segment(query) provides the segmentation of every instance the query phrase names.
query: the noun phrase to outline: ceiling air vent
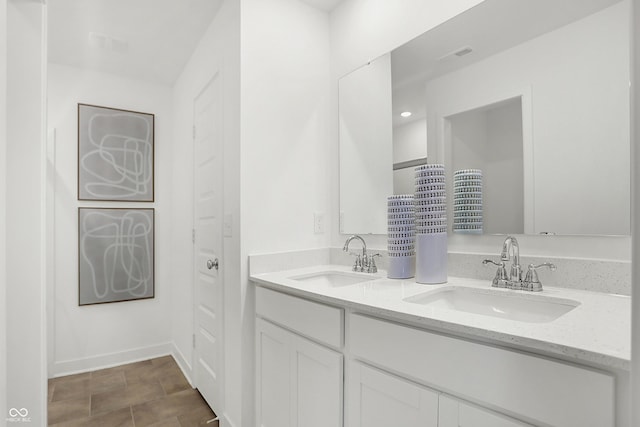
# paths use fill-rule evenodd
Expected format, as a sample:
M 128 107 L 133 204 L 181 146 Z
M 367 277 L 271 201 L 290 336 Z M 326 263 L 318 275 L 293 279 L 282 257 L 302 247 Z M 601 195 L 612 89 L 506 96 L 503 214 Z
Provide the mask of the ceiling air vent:
M 474 50 L 470 47 L 465 47 L 455 52 L 454 53 L 455 56 L 461 57 L 466 55 L 472 52 Z
M 452 51 L 445 54 L 438 58 L 437 61 L 444 61 L 452 59 L 457 57 L 459 58 L 464 56 L 474 51 L 473 50 L 470 46 L 465 46 Z
M 99 49 L 104 49 L 112 51 L 119 53 L 126 53 L 128 50 L 128 41 L 120 39 L 103 34 L 94 32 L 89 32 L 89 46 Z

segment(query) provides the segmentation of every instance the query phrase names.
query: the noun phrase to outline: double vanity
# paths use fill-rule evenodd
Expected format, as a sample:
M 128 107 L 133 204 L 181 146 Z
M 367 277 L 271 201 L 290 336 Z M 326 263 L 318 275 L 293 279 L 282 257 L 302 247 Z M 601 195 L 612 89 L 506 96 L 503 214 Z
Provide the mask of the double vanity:
M 267 426 L 456 426 L 474 427 L 529 426 L 627 426 L 630 349 L 630 297 L 558 287 L 545 286 L 542 293 L 492 287 L 491 281 L 451 276 L 443 285 L 421 285 L 412 280 L 388 280 L 382 267 L 377 273 L 354 272 L 352 266 L 343 264 L 338 248 L 249 257 L 251 279 L 256 286 L 256 337 L 257 425 Z
M 388 253 L 377 259 L 364 252 L 350 259 L 340 247 L 250 257 L 250 278 L 255 286 L 256 332 L 256 425 L 263 427 L 327 426 L 334 427 L 512 427 L 516 426 L 569 427 L 631 427 L 629 417 L 630 297 L 610 293 L 630 294 L 628 247 L 618 251 L 631 231 L 629 142 L 630 3 L 626 0 L 568 1 L 559 9 L 557 2 L 486 0 L 387 53 L 367 43 L 366 53 L 377 52 L 381 55 L 354 69 L 337 62 L 338 78 L 339 190 L 339 212 L 334 212 L 335 233 L 373 235 L 378 239 L 406 229 L 390 231 L 388 196 L 416 194 L 416 169 L 428 164 L 444 164 L 448 240 L 447 274 L 447 284 L 419 284 L 414 279 L 388 280 L 385 265 Z M 482 235 L 455 226 L 455 171 L 482 170 L 481 197 Z M 529 254 L 555 254 L 552 265 L 534 255 L 522 261 L 515 239 L 506 238 L 501 257 L 487 255 L 488 246 L 507 233 L 537 245 Z M 385 24 L 375 36 L 385 46 L 396 46 L 402 39 L 385 40 Z M 411 257 L 414 248 L 400 236 L 401 256 Z M 358 34 L 358 22 L 344 34 Z M 432 258 L 417 256 L 417 266 Z M 365 5 L 358 18 L 368 19 Z

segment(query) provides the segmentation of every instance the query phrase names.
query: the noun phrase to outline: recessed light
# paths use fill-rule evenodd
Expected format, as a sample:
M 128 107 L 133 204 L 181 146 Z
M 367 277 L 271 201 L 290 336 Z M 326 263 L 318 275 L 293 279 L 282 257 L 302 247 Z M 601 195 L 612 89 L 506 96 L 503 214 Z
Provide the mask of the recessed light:
M 406 118 L 411 116 L 412 114 L 411 112 L 407 111 L 400 113 L 401 117 Z

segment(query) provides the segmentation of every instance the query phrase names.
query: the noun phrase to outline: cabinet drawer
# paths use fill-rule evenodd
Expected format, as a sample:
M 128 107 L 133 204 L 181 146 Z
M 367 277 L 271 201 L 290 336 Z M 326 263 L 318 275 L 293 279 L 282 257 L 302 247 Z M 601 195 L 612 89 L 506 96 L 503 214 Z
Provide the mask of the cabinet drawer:
M 341 348 L 343 344 L 343 323 L 344 313 L 343 309 L 332 307 L 267 289 L 262 287 L 256 287 L 256 314 L 297 333 L 336 348 Z
M 608 374 L 544 358 L 445 336 L 414 328 L 358 315 L 352 315 L 349 320 L 349 329 L 347 337 L 352 353 L 355 357 L 399 373 L 434 388 L 521 418 L 530 422 L 556 426 L 579 427 L 587 426 L 614 427 L 614 377 Z

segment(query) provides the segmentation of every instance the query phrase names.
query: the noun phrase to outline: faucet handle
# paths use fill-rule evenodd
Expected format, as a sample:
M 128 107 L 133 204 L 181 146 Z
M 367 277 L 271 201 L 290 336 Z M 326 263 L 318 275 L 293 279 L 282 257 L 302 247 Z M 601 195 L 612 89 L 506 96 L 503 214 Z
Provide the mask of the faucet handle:
M 348 254 L 355 257 L 354 264 L 352 268 L 352 271 L 358 272 L 362 272 L 363 270 L 363 262 L 361 256 L 361 254 L 350 252 L 348 252 Z
M 367 272 L 370 273 L 377 273 L 377 267 L 375 263 L 374 257 L 381 257 L 381 253 L 377 253 L 375 254 L 369 255 L 369 261 L 367 267 Z
M 492 282 L 492 287 L 504 288 L 508 287 L 509 281 L 504 262 L 496 262 L 490 259 L 486 259 L 482 261 L 482 265 L 486 265 L 490 263 L 498 266 L 495 276 Z
M 550 271 L 555 271 L 557 268 L 555 264 L 548 262 L 537 265 L 529 264 L 527 273 L 523 282 L 523 289 L 531 291 L 538 292 L 542 291 L 542 285 L 540 281 L 536 270 L 541 267 L 549 267 Z

